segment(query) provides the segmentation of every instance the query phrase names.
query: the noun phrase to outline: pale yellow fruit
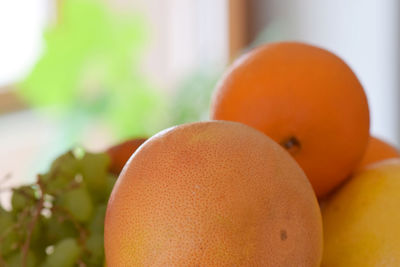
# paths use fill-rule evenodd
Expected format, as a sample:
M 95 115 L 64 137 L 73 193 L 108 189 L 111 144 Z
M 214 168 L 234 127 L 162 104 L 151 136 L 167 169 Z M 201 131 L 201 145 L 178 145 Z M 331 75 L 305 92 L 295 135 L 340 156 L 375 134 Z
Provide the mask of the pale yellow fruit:
M 400 159 L 382 161 L 359 173 L 338 190 L 333 196 L 322 205 L 322 210 L 324 230 L 324 249 L 322 267 L 339 267 L 400 266 Z

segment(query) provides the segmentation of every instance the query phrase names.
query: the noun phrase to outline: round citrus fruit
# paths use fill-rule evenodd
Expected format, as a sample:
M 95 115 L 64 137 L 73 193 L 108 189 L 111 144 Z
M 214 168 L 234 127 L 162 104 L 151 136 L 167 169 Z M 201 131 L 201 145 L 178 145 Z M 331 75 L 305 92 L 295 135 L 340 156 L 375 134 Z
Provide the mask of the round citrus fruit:
M 369 134 L 369 113 L 367 101 L 363 88 L 356 76 L 346 63 L 337 56 L 326 50 L 314 46 L 293 42 L 284 42 L 265 45 L 250 52 L 237 60 L 219 82 L 213 96 L 211 115 L 212 119 L 242 122 L 263 132 L 288 150 L 304 170 L 318 197 L 324 196 L 349 176 L 361 159 L 367 145 Z
M 356 169 L 359 171 L 363 169 L 367 166 L 373 163 L 374 163 L 387 159 L 396 158 L 400 158 L 400 153 L 396 148 L 380 139 L 375 137 L 371 136 L 369 140 L 367 148 L 363 157 L 361 161 Z
M 323 267 L 344 266 L 361 266 L 365 267 L 386 266 L 400 266 L 400 214 L 399 210 L 400 204 L 400 159 L 391 159 L 371 165 L 356 175 L 335 192 L 324 204 L 322 210 L 324 230 L 324 250 L 322 263 Z
M 315 195 L 309 182 L 301 169 L 288 153 L 272 140 L 257 130 L 239 123 L 214 121 L 182 125 L 162 132 L 151 138 L 134 153 L 119 177 L 111 195 L 107 209 L 105 224 L 105 249 L 107 265 L 115 267 L 122 266 L 319 266 L 322 252 L 322 231 L 320 212 Z
M 114 175 L 119 175 L 124 166 L 133 153 L 134 153 L 139 146 L 146 141 L 146 138 L 136 138 L 124 142 L 120 144 L 111 147 L 106 151 L 107 153 L 110 157 L 111 161 L 109 169 L 111 173 L 116 174 Z

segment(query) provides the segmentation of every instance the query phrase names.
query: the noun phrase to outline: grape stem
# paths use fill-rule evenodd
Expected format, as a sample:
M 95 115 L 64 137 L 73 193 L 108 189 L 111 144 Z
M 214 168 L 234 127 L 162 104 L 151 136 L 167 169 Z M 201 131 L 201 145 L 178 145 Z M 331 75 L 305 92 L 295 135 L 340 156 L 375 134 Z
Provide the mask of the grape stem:
M 38 179 L 37 183 L 39 187 L 40 191 L 40 198 L 36 206 L 35 212 L 31 221 L 28 227 L 27 238 L 23 246 L 22 251 L 22 267 L 26 267 L 27 265 L 27 258 L 30 245 L 31 238 L 34 230 L 34 228 L 38 220 L 42 210 L 44 207 L 44 194 L 43 185 L 40 179 Z
M 0 252 L 0 266 L 6 266 L 5 262 Z

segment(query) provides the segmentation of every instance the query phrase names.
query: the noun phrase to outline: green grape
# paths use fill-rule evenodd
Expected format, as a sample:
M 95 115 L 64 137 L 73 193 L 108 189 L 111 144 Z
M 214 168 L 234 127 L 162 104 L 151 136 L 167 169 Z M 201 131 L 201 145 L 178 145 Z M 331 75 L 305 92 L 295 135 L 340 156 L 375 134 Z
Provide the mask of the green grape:
M 46 229 L 46 231 L 44 236 L 43 243 L 45 243 L 45 246 L 51 245 L 63 239 L 70 237 L 76 237 L 78 236 L 78 232 L 76 228 L 73 223 L 69 220 L 60 220 L 58 214 L 54 214 L 49 218 L 44 219 L 44 229 Z
M 12 210 L 15 212 L 19 212 L 28 207 L 34 205 L 36 198 L 36 194 L 34 189 L 30 186 L 23 186 L 12 190 L 13 191 L 11 200 Z
M 104 262 L 104 239 L 103 234 L 93 234 L 87 239 L 86 244 L 86 248 L 87 248 L 89 252 L 87 256 L 85 257 L 85 261 L 88 265 L 89 266 L 102 266 Z
M 103 235 L 104 231 L 104 221 L 105 217 L 106 209 L 107 206 L 104 204 L 96 207 L 94 214 L 94 215 L 91 220 L 88 228 L 91 234 L 99 234 Z
M 79 257 L 89 266 L 104 266 L 104 242 L 103 238 L 104 226 L 104 221 L 108 199 L 116 181 L 116 177 L 107 172 L 110 161 L 108 154 L 96 154 L 79 151 L 73 151 L 60 156 L 53 163 L 48 173 L 39 176 L 40 188 L 38 183 L 14 189 L 11 200 L 12 210 L 9 212 L 0 207 L 0 254 L 9 266 L 21 266 L 21 256 L 20 251 L 22 246 L 26 241 L 28 231 L 41 194 L 45 197 L 45 210 L 50 212 L 46 215 L 43 211 L 37 220 L 32 233 L 30 243 L 30 250 L 28 256 L 28 266 L 62 267 L 77 266 L 77 261 Z M 77 243 L 81 227 L 88 235 L 84 246 Z M 53 246 L 54 250 L 49 256 L 46 252 L 47 246 Z
M 11 228 L 14 226 L 15 222 L 14 222 L 12 214 L 8 212 L 1 208 L 0 211 L 0 253 L 3 257 L 5 256 L 14 250 L 18 241 L 18 237 L 17 233 Z
M 43 222 L 41 217 L 39 217 L 35 222 L 31 237 L 31 242 L 36 242 L 38 240 L 42 239 L 42 233 L 44 229 L 43 228 Z M 30 217 L 28 223 L 31 224 L 31 220 L 34 219 Z
M 78 173 L 80 172 L 80 160 L 76 158 L 73 152 L 72 151 L 68 151 L 68 152 L 60 156 L 55 160 L 53 162 L 51 166 L 50 171 L 51 173 L 62 174 L 68 176 L 72 178 Z
M 81 253 L 82 249 L 74 238 L 68 238 L 62 240 L 55 245 L 53 253 L 47 256 L 43 265 L 43 267 L 74 267 Z
M 47 229 L 45 227 L 44 221 L 44 217 L 39 217 L 39 218 L 36 222 L 33 230 L 30 243 L 30 247 L 36 256 L 36 258 L 40 261 L 41 259 L 42 261 L 45 256 L 45 248 L 50 244 L 47 244 L 46 233 Z
M 60 196 L 60 200 L 58 204 L 63 207 L 72 214 L 75 219 L 80 222 L 87 222 L 92 215 L 93 209 L 93 205 L 91 197 L 87 189 L 83 186 L 78 187 L 78 188 L 71 190 Z
M 23 255 L 22 251 L 18 251 L 18 253 L 15 253 L 8 257 L 6 259 L 7 267 L 19 267 L 23 266 Z M 31 251 L 29 250 L 27 255 L 26 262 L 26 267 L 35 267 L 36 265 L 37 260 L 35 254 Z
M 62 192 L 66 188 L 74 181 L 76 175 L 80 173 L 80 160 L 76 158 L 73 153 L 69 151 L 56 159 L 52 164 L 49 172 L 43 175 L 40 175 L 40 178 L 44 183 L 48 192 L 48 193 L 55 194 Z
M 81 167 L 82 175 L 86 185 L 88 186 L 88 189 L 91 193 L 93 198 L 95 202 L 103 201 L 105 193 L 107 190 L 107 179 L 106 181 L 108 167 L 110 162 L 110 158 L 106 153 L 96 154 L 90 153 L 86 153 L 83 158 L 81 163 Z
M 107 189 L 105 193 L 106 201 L 108 201 L 109 196 L 110 196 L 114 186 L 117 180 L 117 177 L 111 174 L 110 173 L 107 177 Z
M 46 182 L 46 187 L 49 193 L 54 194 L 59 194 L 65 190 L 73 181 L 73 178 L 70 177 L 65 175 L 59 174 L 56 176 L 55 176 L 50 180 Z
M 43 244 L 39 244 L 39 246 L 38 246 L 35 244 L 31 244 L 30 249 L 31 247 L 32 252 L 35 254 L 37 262 L 43 262 L 47 256 L 46 251 L 46 247 L 43 246 Z
M 20 244 L 20 237 L 16 231 L 11 231 L 6 234 L 2 236 L 0 244 L 0 252 L 2 256 L 5 256 L 16 250 L 18 247 L 19 242 Z
M 22 210 L 27 206 L 27 198 L 17 191 L 13 190 L 12 196 L 11 200 L 12 210 L 16 212 L 20 212 Z
M 5 210 L 0 206 L 0 234 L 1 234 L 10 227 L 14 224 L 13 218 L 11 213 Z

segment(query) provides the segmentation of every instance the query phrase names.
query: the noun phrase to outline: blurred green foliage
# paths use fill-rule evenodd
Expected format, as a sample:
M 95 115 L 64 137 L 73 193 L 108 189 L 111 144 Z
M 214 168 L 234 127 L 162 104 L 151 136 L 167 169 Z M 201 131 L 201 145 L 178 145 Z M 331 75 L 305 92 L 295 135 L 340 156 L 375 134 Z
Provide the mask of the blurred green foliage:
M 160 92 L 155 90 L 140 71 L 141 56 L 147 44 L 147 33 L 146 22 L 144 18 L 137 14 L 122 14 L 112 11 L 102 0 L 65 0 L 59 16 L 59 23 L 50 27 L 45 34 L 45 51 L 30 74 L 20 85 L 19 93 L 32 107 L 52 107 L 51 114 L 63 117 L 67 123 L 72 136 L 77 135 L 90 120 L 97 119 L 104 120 L 114 132 L 119 139 L 140 135 L 148 135 L 159 129 L 162 111 L 165 102 Z
M 180 82 L 177 89 L 177 93 L 173 99 L 171 109 L 171 120 L 174 125 L 191 122 L 205 120 L 209 119 L 209 112 L 212 92 L 220 76 L 221 71 L 210 68 L 201 68 L 201 67 L 191 73 Z

